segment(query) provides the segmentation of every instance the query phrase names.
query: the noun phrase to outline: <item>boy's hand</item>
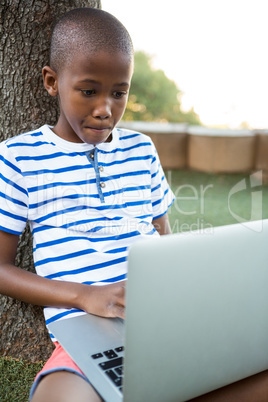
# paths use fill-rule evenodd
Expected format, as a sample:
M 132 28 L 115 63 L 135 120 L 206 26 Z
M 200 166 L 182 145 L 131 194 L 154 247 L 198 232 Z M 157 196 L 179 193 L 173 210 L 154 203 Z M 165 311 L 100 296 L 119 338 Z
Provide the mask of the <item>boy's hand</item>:
M 104 317 L 119 317 L 123 319 L 125 318 L 125 291 L 126 281 L 122 281 L 110 285 L 98 286 L 88 285 L 84 285 L 83 295 L 81 295 L 81 299 L 79 304 L 81 305 L 83 310 L 89 313 Z

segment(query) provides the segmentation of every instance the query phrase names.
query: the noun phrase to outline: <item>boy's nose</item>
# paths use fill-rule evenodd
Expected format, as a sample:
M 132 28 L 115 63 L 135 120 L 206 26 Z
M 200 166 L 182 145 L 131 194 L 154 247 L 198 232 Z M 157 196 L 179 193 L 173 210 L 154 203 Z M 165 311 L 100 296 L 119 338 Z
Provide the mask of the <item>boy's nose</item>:
M 111 106 L 108 100 L 103 100 L 96 105 L 93 111 L 93 117 L 103 120 L 108 118 L 111 117 Z

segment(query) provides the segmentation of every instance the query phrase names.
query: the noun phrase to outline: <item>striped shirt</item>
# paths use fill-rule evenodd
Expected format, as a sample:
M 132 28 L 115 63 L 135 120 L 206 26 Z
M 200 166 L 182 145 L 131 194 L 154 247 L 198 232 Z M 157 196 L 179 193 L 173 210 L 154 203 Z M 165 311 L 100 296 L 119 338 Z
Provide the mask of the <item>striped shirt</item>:
M 33 236 L 33 247 L 34 261 L 37 274 L 49 279 L 70 281 L 93 285 L 104 285 L 125 279 L 127 271 L 127 252 L 131 244 L 138 239 L 158 234 L 152 224 L 152 220 L 160 217 L 166 213 L 174 198 L 166 180 L 155 148 L 149 137 L 143 134 L 123 129 L 113 129 L 112 141 L 99 144 L 95 147 L 89 144 L 68 142 L 55 134 L 48 126 L 44 125 L 40 129 L 11 138 L 0 144 L 0 230 L 18 235 L 22 233 L 28 220 Z M 47 324 L 63 317 L 81 314 L 80 310 L 45 307 L 44 311 Z

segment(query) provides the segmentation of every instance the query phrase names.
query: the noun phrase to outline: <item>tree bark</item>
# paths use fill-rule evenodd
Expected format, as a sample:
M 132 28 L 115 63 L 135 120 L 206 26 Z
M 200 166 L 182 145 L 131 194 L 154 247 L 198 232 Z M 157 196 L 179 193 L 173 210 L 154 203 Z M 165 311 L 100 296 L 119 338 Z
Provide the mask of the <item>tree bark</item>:
M 55 99 L 49 96 L 43 87 L 41 70 L 44 65 L 48 64 L 50 35 L 52 22 L 67 11 L 79 7 L 88 7 L 101 8 L 101 0 L 0 0 L 0 61 L 1 65 L 0 78 L 0 142 L 5 139 L 36 128 L 46 123 L 54 125 L 58 116 L 58 107 Z M 46 329 L 41 307 L 29 305 L 4 296 L 0 296 L 0 354 L 4 356 L 11 356 L 15 358 L 21 358 L 34 362 L 46 360 L 51 354 L 53 347 Z M 32 256 L 32 240 L 28 226 L 21 236 L 15 263 L 23 269 L 34 271 L 34 266 Z

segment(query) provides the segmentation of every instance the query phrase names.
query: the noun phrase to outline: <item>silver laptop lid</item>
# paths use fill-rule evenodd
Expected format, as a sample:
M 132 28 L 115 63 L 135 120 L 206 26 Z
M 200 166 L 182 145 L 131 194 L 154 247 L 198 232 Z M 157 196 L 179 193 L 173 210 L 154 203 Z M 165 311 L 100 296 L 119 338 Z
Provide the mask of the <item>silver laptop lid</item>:
M 207 234 L 196 232 L 172 235 L 137 243 L 130 249 L 128 282 L 127 286 L 126 345 L 124 376 L 124 402 L 141 402 L 151 400 L 155 402 L 184 401 L 256 373 L 268 368 L 268 294 L 267 290 L 268 276 L 268 220 L 262 222 L 251 222 L 244 226 L 239 224 L 214 228 Z

